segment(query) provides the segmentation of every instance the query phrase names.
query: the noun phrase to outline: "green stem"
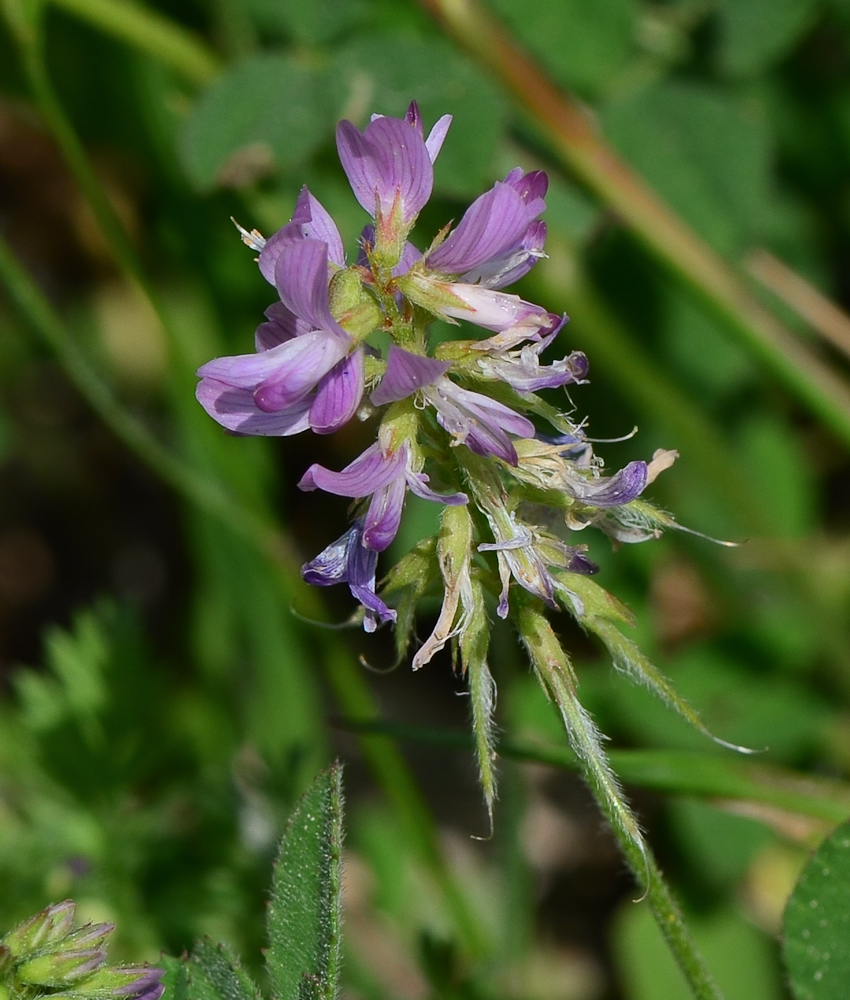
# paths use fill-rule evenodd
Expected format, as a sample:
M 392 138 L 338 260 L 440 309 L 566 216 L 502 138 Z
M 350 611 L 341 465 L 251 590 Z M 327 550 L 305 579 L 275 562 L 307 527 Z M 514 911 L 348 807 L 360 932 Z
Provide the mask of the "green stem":
M 220 68 L 220 59 L 202 40 L 164 16 L 130 0 L 49 0 L 56 6 L 61 8 L 105 32 L 150 55 L 162 63 L 170 66 L 194 83 L 205 84 L 217 74 Z
M 781 324 L 752 293 L 736 272 L 672 211 L 606 143 L 580 103 L 559 89 L 476 0 L 419 0 L 422 4 L 457 42 L 490 71 L 524 111 L 567 168 L 619 216 L 652 253 L 691 288 L 756 357 L 843 440 L 850 445 L 850 386 Z
M 518 629 L 541 685 L 560 710 L 572 748 L 578 758 L 582 774 L 607 820 L 668 944 L 696 1000 L 722 1000 L 722 996 L 684 921 L 681 911 L 666 882 L 612 773 L 601 746 L 601 736 L 578 700 L 575 677 L 568 659 L 548 621 L 531 599 L 518 594 L 513 598 L 519 607 Z

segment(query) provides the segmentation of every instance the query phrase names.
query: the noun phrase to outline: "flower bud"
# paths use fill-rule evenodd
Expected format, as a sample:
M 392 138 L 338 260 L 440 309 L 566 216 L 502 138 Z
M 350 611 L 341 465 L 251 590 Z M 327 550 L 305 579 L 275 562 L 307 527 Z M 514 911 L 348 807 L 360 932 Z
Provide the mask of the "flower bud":
M 36 951 L 44 948 L 65 937 L 73 925 L 76 905 L 72 900 L 66 900 L 58 904 L 53 904 L 17 926 L 2 939 L 3 946 L 16 958 L 24 958 Z
M 357 342 L 366 338 L 380 326 L 382 317 L 379 307 L 373 297 L 364 289 L 358 271 L 350 268 L 338 271 L 331 280 L 329 290 L 331 313 L 350 336 Z
M 105 950 L 97 948 L 87 948 L 40 955 L 29 960 L 20 965 L 16 972 L 19 981 L 27 984 L 51 987 L 61 987 L 70 985 L 90 975 L 102 966 L 106 959 Z

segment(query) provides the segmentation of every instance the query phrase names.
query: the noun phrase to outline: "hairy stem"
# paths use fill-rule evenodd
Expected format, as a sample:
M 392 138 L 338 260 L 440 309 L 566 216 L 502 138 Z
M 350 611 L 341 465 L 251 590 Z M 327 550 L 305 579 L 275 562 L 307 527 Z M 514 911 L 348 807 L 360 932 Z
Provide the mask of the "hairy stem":
M 722 1000 L 722 996 L 691 936 L 678 905 L 665 881 L 648 845 L 609 765 L 601 743 L 601 735 L 578 700 L 575 676 L 568 658 L 548 621 L 535 602 L 520 593 L 512 598 L 519 604 L 518 629 L 540 683 L 561 713 L 572 748 L 579 760 L 581 772 L 607 820 L 669 946 L 696 1000 Z

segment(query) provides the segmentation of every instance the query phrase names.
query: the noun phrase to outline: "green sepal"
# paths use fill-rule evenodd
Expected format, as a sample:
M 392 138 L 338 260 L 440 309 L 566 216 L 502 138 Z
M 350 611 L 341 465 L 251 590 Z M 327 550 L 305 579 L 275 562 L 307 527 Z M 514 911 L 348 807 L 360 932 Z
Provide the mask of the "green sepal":
M 336 272 L 331 279 L 329 289 L 330 305 L 331 313 L 356 342 L 363 340 L 378 328 L 382 321 L 382 314 L 373 296 L 364 289 L 358 268 L 346 268 Z
M 421 599 L 438 581 L 440 574 L 436 551 L 436 539 L 431 537 L 421 541 L 394 565 L 385 578 L 381 590 L 382 597 L 396 609 L 397 615 L 394 632 L 396 654 L 399 662 L 406 656 L 415 623 L 416 609 Z
M 69 899 L 60 903 L 51 905 L 16 926 L 3 937 L 2 943 L 16 959 L 20 960 L 28 956 L 38 954 L 49 950 L 70 933 L 74 922 L 76 904 Z
M 467 672 L 472 713 L 472 726 L 481 785 L 492 829 L 494 804 L 497 794 L 497 782 L 495 768 L 494 712 L 496 701 L 496 686 L 487 662 L 487 654 L 490 637 L 490 627 L 485 604 L 483 589 L 479 580 L 473 575 L 471 589 L 472 605 L 466 627 L 460 633 L 458 643 L 463 669 Z
M 286 828 L 274 870 L 268 916 L 269 946 L 266 953 L 268 971 L 275 1000 L 303 1000 L 305 977 L 314 984 L 305 995 L 322 1000 L 332 1000 L 337 994 L 341 953 L 341 919 L 342 767 L 336 764 L 317 777 L 298 804 Z
M 609 621 L 620 622 L 631 626 L 635 624 L 634 614 L 629 608 L 588 576 L 563 570 L 554 569 L 553 574 L 562 590 L 566 591 L 572 605 L 570 609 L 580 623 L 586 624 L 586 619 L 598 618 Z M 577 606 L 576 597 L 581 605 Z
M 676 690 L 671 682 L 642 652 L 637 645 L 621 633 L 614 623 L 601 617 L 588 615 L 580 621 L 583 627 L 597 635 L 605 645 L 612 658 L 615 667 L 634 681 L 643 685 L 700 732 L 719 745 L 744 753 L 751 753 L 756 751 L 724 741 L 711 732 L 695 709 Z

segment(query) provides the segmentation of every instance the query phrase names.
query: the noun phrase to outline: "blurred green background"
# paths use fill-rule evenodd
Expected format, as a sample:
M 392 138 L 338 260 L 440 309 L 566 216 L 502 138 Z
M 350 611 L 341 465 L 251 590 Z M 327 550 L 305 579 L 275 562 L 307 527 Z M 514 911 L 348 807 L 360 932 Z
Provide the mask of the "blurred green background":
M 595 165 L 576 168 L 532 95 L 521 110 L 504 71 L 488 70 L 420 7 L 405 0 L 51 0 L 5 0 L 0 47 L 0 224 L 3 288 L 0 306 L 0 927 L 69 895 L 88 919 L 115 919 L 124 957 L 154 959 L 207 933 L 259 963 L 264 897 L 275 843 L 296 797 L 333 753 L 347 762 L 347 997 L 494 997 L 524 1000 L 674 1000 L 687 994 L 582 783 L 566 770 L 502 758 L 502 794 L 490 840 L 469 749 L 437 741 L 443 729 L 465 732 L 467 707 L 448 655 L 417 675 L 393 664 L 391 637 L 316 626 L 348 619 L 348 592 L 307 592 L 297 569 L 343 530 L 345 502 L 294 488 L 310 461 L 339 468 L 372 439 L 369 424 L 321 438 L 228 439 L 194 402 L 195 368 L 213 356 L 251 351 L 253 331 L 273 297 L 229 219 L 269 234 L 286 222 L 304 182 L 338 220 L 351 256 L 364 220 L 336 160 L 332 129 L 342 116 L 364 125 L 371 111 L 399 115 L 415 97 L 426 121 L 454 114 L 421 231 L 431 234 L 514 165 L 550 171 L 548 255 L 518 291 L 572 317 L 556 346 L 588 353 L 592 381 L 571 395 L 593 438 L 630 438 L 598 447 L 612 469 L 663 446 L 682 455 L 650 495 L 693 530 L 744 544 L 732 550 L 686 534 L 614 552 L 603 538 L 587 538 L 603 584 L 636 612 L 635 638 L 725 740 L 763 750 L 759 764 L 797 772 L 812 809 L 698 788 L 692 760 L 740 760 L 712 746 L 613 670 L 599 646 L 564 619 L 556 624 L 573 654 L 584 700 L 617 751 L 668 751 L 669 781 L 629 779 L 629 793 L 730 1000 L 775 1000 L 785 995 L 776 942 L 782 907 L 807 853 L 850 806 L 843 784 L 850 761 L 850 410 L 827 378 L 846 379 L 850 296 L 850 4 L 845 0 L 489 0 L 493 15 L 596 128 L 596 148 L 615 152 L 689 228 L 665 262 L 653 216 Z M 515 638 L 501 625 L 492 647 L 503 739 L 515 745 L 563 746 L 556 718 L 530 680 Z M 721 305 L 688 253 L 726 265 L 751 305 Z M 416 739 L 358 738 L 344 720 L 372 716 L 430 730 Z M 432 510 L 411 502 L 394 556 L 433 531 Z M 764 307 L 785 329 L 756 348 L 744 316 Z M 423 606 L 422 636 L 439 604 Z

